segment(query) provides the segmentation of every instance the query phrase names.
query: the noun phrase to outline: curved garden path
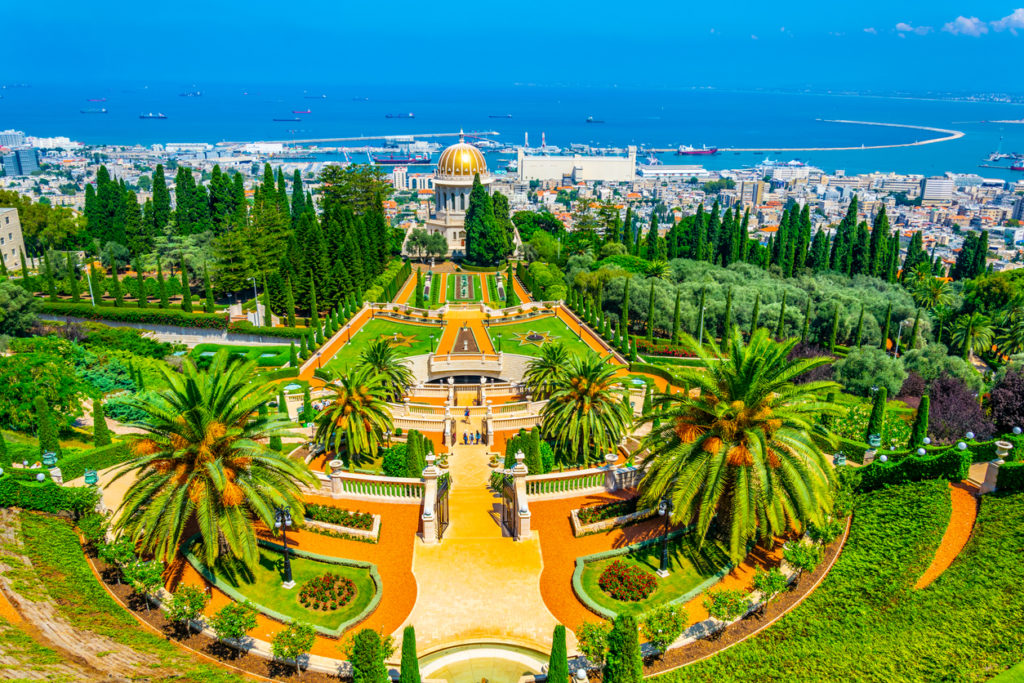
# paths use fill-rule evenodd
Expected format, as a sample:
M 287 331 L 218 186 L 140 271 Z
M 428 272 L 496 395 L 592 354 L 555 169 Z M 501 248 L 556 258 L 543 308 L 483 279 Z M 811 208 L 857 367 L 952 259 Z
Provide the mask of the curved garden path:
M 926 588 L 948 568 L 964 548 L 973 532 L 978 510 L 978 489 L 969 483 L 961 482 L 956 484 L 950 483 L 951 509 L 950 520 L 931 564 L 920 577 L 913 588 L 917 589 Z

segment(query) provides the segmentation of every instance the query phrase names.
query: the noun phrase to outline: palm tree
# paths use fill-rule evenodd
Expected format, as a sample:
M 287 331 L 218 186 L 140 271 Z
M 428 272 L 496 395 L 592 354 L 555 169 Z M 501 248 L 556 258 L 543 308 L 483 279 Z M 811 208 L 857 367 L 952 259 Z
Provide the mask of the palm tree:
M 618 368 L 609 363 L 610 355 L 602 358 L 589 354 L 585 356 L 571 355 L 565 365 L 563 374 L 555 379 L 549 399 L 541 412 L 543 433 L 554 440 L 556 453 L 580 465 L 614 451 L 630 423 L 632 416 L 623 379 L 615 376 Z
M 912 297 L 918 305 L 926 310 L 932 310 L 939 307 L 952 305 L 953 299 L 952 288 L 947 280 L 927 275 L 917 279 L 912 286 Z
M 657 260 L 648 263 L 646 270 L 646 277 L 662 279 L 668 279 L 670 272 L 669 267 L 667 262 L 662 260 Z
M 992 347 L 994 332 L 991 321 L 988 317 L 977 312 L 962 316 L 957 319 L 952 332 L 952 339 L 955 345 L 960 348 L 964 360 L 973 360 L 975 354 L 984 352 Z
M 535 400 L 542 400 L 550 396 L 558 380 L 564 375 L 571 354 L 562 343 L 541 345 L 539 356 L 529 360 L 523 379 Z
M 316 427 L 315 440 L 336 453 L 345 453 L 349 462 L 360 460 L 363 455 L 376 456 L 382 435 L 393 426 L 391 415 L 386 403 L 387 393 L 383 376 L 376 374 L 369 366 L 361 366 L 356 371 L 325 385 L 324 389 L 328 392 L 328 404 L 315 418 Z
M 414 383 L 414 375 L 404 360 L 399 357 L 396 351 L 387 340 L 379 340 L 373 342 L 359 355 L 358 362 L 360 366 L 368 367 L 377 375 L 383 378 L 383 385 L 387 398 L 394 401 L 400 400 L 409 386 Z
M 1024 352 L 1024 313 L 1016 311 L 1009 316 L 1006 324 L 1002 329 L 997 341 L 1002 354 L 1009 355 Z
M 745 556 L 748 543 L 802 528 L 809 522 L 821 523 L 831 508 L 830 467 L 816 439 L 832 440 L 820 426 L 822 415 L 840 415 L 838 407 L 818 398 L 838 384 L 822 381 L 794 384 L 795 378 L 830 361 L 824 357 L 787 360 L 798 339 L 775 342 L 766 328 L 756 329 L 746 345 L 736 330 L 724 350 L 712 341 L 705 351 L 687 334 L 682 343 L 700 360 L 700 366 L 683 369 L 678 375 L 685 385 L 699 389 L 699 396 L 689 392 L 662 395 L 656 400 L 653 414 L 643 416 L 653 427 L 643 444 L 651 453 L 643 462 L 644 476 L 640 483 L 640 507 L 657 506 L 662 497 L 671 500 L 673 522 L 694 523 L 698 537 L 702 543 L 716 517 L 729 537 L 729 553 L 735 561 Z
M 276 507 L 285 507 L 299 520 L 304 510 L 299 484 L 312 485 L 316 480 L 301 460 L 292 460 L 269 447 L 270 438 L 290 436 L 288 419 L 275 411 L 260 417 L 258 408 L 275 397 L 273 386 L 248 382 L 258 372 L 254 362 L 230 361 L 226 351 L 220 351 L 205 372 L 186 360 L 180 373 L 163 371 L 169 389 L 160 393 L 143 393 L 134 405 L 144 414 L 134 425 L 145 433 L 131 437 L 130 447 L 134 457 L 120 466 L 116 479 L 130 472 L 136 475 L 119 508 L 115 527 L 138 543 L 140 550 L 166 562 L 172 559 L 180 547 L 185 532 L 193 523 L 199 534 L 199 549 L 209 567 L 220 555 L 234 557 L 252 570 L 258 561 L 255 521 L 272 526 Z

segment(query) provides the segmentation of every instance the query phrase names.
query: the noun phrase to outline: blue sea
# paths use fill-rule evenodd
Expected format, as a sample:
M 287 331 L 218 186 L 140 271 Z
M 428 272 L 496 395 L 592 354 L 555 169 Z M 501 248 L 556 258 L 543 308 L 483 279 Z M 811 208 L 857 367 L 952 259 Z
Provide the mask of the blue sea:
M 758 148 L 760 152 L 724 153 L 711 157 L 660 156 L 665 163 L 699 163 L 710 169 L 748 167 L 767 157 L 784 161 L 796 159 L 832 171 L 843 169 L 848 173 L 887 171 L 911 173 L 975 172 L 988 177 L 1024 180 L 1024 173 L 979 166 L 993 150 L 1024 153 L 1024 124 L 995 124 L 986 121 L 1024 118 L 1023 105 L 830 94 L 751 92 L 706 89 L 670 90 L 597 89 L 521 85 L 485 88 L 464 86 L 456 82 L 447 87 L 262 86 L 254 85 L 37 84 L 0 90 L 0 129 L 15 128 L 37 136 L 66 136 L 86 143 L 109 144 L 275 140 L 466 131 L 496 131 L 495 140 L 521 145 L 528 132 L 530 146 L 539 146 L 543 132 L 549 145 L 640 146 L 674 148 L 679 145 Z M 774 148 L 872 145 L 914 141 L 938 135 L 916 130 L 824 122 L 828 118 L 910 124 L 961 130 L 967 135 L 956 141 L 900 149 L 774 153 Z M 140 120 L 140 113 L 165 113 L 165 120 Z M 81 114 L 86 108 L 107 108 L 107 114 Z M 411 114 L 413 119 L 386 118 L 386 114 Z M 302 121 L 275 122 L 271 119 L 295 117 Z M 202 96 L 186 97 L 180 93 L 196 91 Z M 589 116 L 603 123 L 586 123 Z M 512 118 L 489 118 L 509 114 Z

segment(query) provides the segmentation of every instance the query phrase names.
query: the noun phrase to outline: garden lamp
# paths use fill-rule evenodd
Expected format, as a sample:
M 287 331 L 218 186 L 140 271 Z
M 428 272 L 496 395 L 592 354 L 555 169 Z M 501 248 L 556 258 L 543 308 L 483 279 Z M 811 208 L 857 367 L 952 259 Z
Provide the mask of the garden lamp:
M 36 476 L 36 480 L 39 482 L 43 482 L 45 479 L 45 475 L 42 473 L 38 473 Z
M 972 440 L 975 438 L 975 434 L 971 431 L 968 431 L 965 435 L 965 436 L 968 440 Z
M 929 437 L 925 437 L 922 439 L 922 443 L 927 446 L 928 445 L 931 443 L 931 439 Z
M 292 524 L 292 519 L 289 509 L 282 507 L 278 507 L 275 511 L 275 528 L 280 529 L 282 536 L 282 541 L 284 548 L 285 572 L 285 580 L 282 585 L 287 589 L 294 587 L 295 583 L 292 578 L 292 574 L 289 551 L 287 541 L 286 531 Z
M 662 549 L 658 574 L 664 578 L 668 575 L 668 533 L 671 517 L 672 504 L 668 497 L 664 497 L 659 501 L 658 508 L 658 514 L 665 518 L 665 522 L 662 540 Z
M 957 447 L 960 451 L 966 450 L 967 446 L 965 442 L 962 441 L 958 442 Z
M 888 457 L 884 454 L 879 457 L 879 461 L 884 463 L 888 461 Z
M 926 450 L 922 447 L 917 449 L 917 454 L 921 456 L 923 456 L 926 454 Z
M 1022 431 L 1021 427 L 1017 426 L 1018 427 L 1013 427 L 1012 432 L 1015 435 L 1019 435 L 1023 432 Z
M 43 464 L 48 467 L 53 467 L 56 463 L 56 452 L 48 451 L 43 454 L 42 459 Z

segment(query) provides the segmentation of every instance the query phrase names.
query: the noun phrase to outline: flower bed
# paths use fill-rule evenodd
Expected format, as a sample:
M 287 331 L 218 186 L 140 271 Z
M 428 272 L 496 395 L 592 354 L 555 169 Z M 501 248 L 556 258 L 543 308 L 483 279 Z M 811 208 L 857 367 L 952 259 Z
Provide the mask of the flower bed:
M 299 602 L 303 607 L 314 610 L 333 611 L 345 606 L 355 597 L 357 591 L 354 582 L 348 579 L 329 572 L 312 579 L 303 584 L 298 595 Z
M 316 504 L 307 504 L 305 514 L 307 518 L 315 521 L 324 522 L 353 529 L 368 531 L 373 528 L 374 517 L 371 513 L 355 512 L 340 508 Z
M 581 508 L 578 513 L 579 521 L 583 524 L 589 524 L 611 518 L 630 514 L 636 511 L 637 507 L 637 498 L 609 503 Z
M 645 599 L 657 588 L 657 580 L 653 575 L 640 569 L 635 566 L 616 560 L 609 565 L 602 573 L 598 582 L 601 589 L 617 600 L 633 602 Z

